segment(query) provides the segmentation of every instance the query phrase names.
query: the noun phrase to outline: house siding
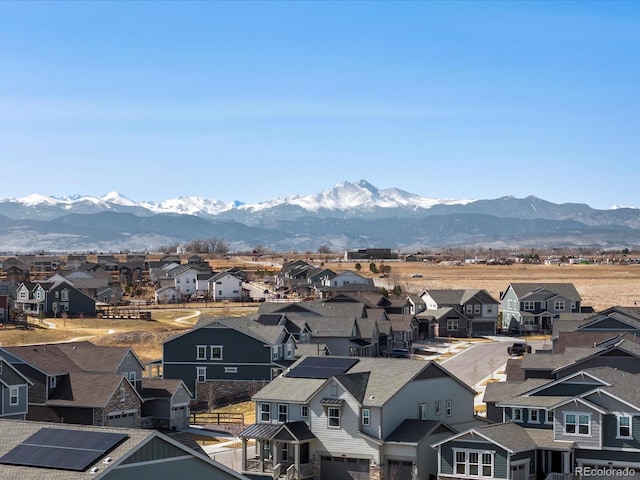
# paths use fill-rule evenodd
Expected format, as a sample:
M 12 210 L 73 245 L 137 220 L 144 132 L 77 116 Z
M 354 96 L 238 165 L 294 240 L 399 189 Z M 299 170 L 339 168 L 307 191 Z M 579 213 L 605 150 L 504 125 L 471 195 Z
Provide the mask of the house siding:
M 609 414 L 604 416 L 603 423 L 603 446 L 611 448 L 629 448 L 640 449 L 640 416 L 632 416 L 631 422 L 633 438 L 617 438 L 618 428 L 617 419 L 616 415 Z
M 554 440 L 574 441 L 578 447 L 595 448 L 600 448 L 601 444 L 601 425 L 602 423 L 601 414 L 589 408 L 585 405 L 580 403 L 576 404 L 571 403 L 555 409 L 554 422 Z M 590 430 L 590 435 L 568 435 L 564 433 L 565 413 L 585 413 L 591 415 Z
M 178 457 L 168 460 L 157 461 L 159 463 L 130 464 L 121 467 L 117 467 L 108 472 L 103 478 L 106 480 L 134 480 L 158 478 L 177 479 L 190 478 L 194 479 L 237 480 L 239 476 L 224 472 L 197 458 L 189 457 L 187 452 L 183 452 L 184 457 Z
M 14 384 L 9 387 L 5 387 L 4 385 L 0 385 L 0 390 L 2 393 L 2 405 L 0 405 L 0 416 L 22 416 L 26 415 L 28 409 L 27 404 L 27 384 L 18 385 Z M 18 403 L 15 405 L 10 405 L 10 387 L 18 387 Z
M 494 464 L 494 478 L 504 479 L 508 478 L 508 452 L 494 444 L 485 442 L 453 441 L 442 444 L 440 448 L 441 453 L 440 458 L 440 475 L 454 475 L 453 469 L 454 465 L 454 449 L 463 449 L 486 450 L 495 451 Z

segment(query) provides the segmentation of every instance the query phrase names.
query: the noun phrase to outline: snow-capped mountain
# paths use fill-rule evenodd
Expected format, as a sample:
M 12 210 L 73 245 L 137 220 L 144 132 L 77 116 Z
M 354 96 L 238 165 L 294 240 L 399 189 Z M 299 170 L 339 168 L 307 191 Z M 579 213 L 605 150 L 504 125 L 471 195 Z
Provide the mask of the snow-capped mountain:
M 607 210 L 596 210 L 585 204 L 555 204 L 533 196 L 520 199 L 510 196 L 487 200 L 441 199 L 426 198 L 397 188 L 379 189 L 364 180 L 354 183 L 344 182 L 315 194 L 285 196 L 255 204 L 245 204 L 241 201 L 227 202 L 194 196 L 182 196 L 157 203 L 130 199 L 114 191 L 101 196 L 72 195 L 59 198 L 34 194 L 16 199 L 0 198 L 0 251 L 85 251 L 152 250 L 156 247 L 177 244 L 199 238 L 224 238 L 233 249 L 242 250 L 265 244 L 278 251 L 307 251 L 326 245 L 335 250 L 381 246 L 409 250 L 413 248 L 478 245 L 489 247 L 596 246 L 600 248 L 619 248 L 640 246 L 640 209 L 619 207 Z

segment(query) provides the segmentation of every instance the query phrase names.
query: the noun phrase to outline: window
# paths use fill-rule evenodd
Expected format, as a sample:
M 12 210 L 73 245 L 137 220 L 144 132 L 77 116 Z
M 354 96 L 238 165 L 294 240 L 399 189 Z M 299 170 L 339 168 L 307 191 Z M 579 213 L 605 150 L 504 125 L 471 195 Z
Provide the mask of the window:
M 468 314 L 472 314 L 473 312 L 473 305 L 471 304 L 467 304 L 465 307 L 466 313 Z
M 23 290 L 22 290 L 19 295 L 20 299 L 23 300 L 27 298 L 27 292 Z
M 270 404 L 268 403 L 261 403 L 260 406 L 260 417 L 261 421 L 265 422 L 269 422 L 270 420 Z
M 565 413 L 565 428 L 564 433 L 570 435 L 590 435 L 590 414 Z
M 238 367 L 224 367 L 224 373 L 238 373 Z
M 197 383 L 205 383 L 206 381 L 206 367 L 197 367 Z
M 57 382 L 57 378 L 54 376 L 50 377 L 49 378 L 49 388 L 53 389 L 56 388 Z
M 490 452 L 478 450 L 460 450 L 454 449 L 454 474 L 459 476 L 476 477 L 493 477 L 494 452 Z
M 556 311 L 560 311 L 565 310 L 565 301 L 556 300 L 555 302 L 554 300 L 554 308 Z
M 308 418 L 309 414 L 308 405 L 301 405 L 301 407 L 300 414 L 301 418 Z
M 332 382 L 331 385 L 331 396 L 335 396 L 334 397 L 338 395 L 338 387 L 337 382 Z
M 274 360 L 278 360 L 280 357 L 280 351 L 279 346 L 273 346 L 272 349 L 272 359 Z
M 19 404 L 19 387 L 15 386 L 16 387 L 10 387 L 10 404 L 11 406 L 15 406 Z
M 538 423 L 540 422 L 539 417 L 539 410 L 535 409 L 531 409 L 533 410 L 529 410 L 529 419 L 531 423 Z
M 124 385 L 123 384 L 120 388 L 120 402 L 125 402 L 126 400 L 126 389 Z
M 61 291 L 61 301 L 68 301 L 69 299 L 69 291 L 65 289 Z
M 523 420 L 522 413 L 522 409 L 513 407 L 512 410 L 512 418 L 513 422 L 522 422 Z
M 441 402 L 440 400 L 436 400 L 434 404 L 434 411 L 435 415 L 440 415 L 441 411 Z
M 281 423 L 286 423 L 288 420 L 288 405 L 286 404 L 279 404 L 278 407 L 278 421 Z
M 369 426 L 370 424 L 370 409 L 366 408 L 362 409 L 362 425 L 365 426 Z
M 452 415 L 452 400 L 446 400 L 446 415 L 447 417 L 451 417 Z
M 458 331 L 459 324 L 459 320 L 457 319 L 447 319 L 447 331 Z
M 535 309 L 535 302 L 531 301 L 527 301 L 523 302 L 524 305 L 523 310 L 531 311 Z
M 128 373 L 128 378 L 130 382 L 135 383 L 136 381 L 136 372 L 134 371 L 132 371 Z
M 423 403 L 418 405 L 418 419 L 421 420 L 426 420 L 427 418 L 427 403 Z
M 493 307 L 491 305 L 487 305 L 486 310 L 488 314 L 491 314 L 493 310 Z
M 618 415 L 617 418 L 617 438 L 629 438 L 632 436 L 631 427 L 631 417 L 626 415 Z
M 481 305 L 479 304 L 475 304 L 474 307 L 474 314 L 480 314 L 481 312 Z
M 554 411 L 552 410 L 547 410 L 546 413 L 546 418 L 545 423 L 551 424 L 554 420 Z
M 223 359 L 222 350 L 223 352 L 223 347 L 219 345 L 211 345 L 210 348 L 211 356 L 211 360 L 221 360 Z
M 197 349 L 196 358 L 198 360 L 206 360 L 206 346 L 202 345 L 197 345 L 196 348 Z
M 336 407 L 329 407 L 327 410 L 328 423 L 328 427 L 333 427 L 335 428 L 340 427 L 340 408 Z

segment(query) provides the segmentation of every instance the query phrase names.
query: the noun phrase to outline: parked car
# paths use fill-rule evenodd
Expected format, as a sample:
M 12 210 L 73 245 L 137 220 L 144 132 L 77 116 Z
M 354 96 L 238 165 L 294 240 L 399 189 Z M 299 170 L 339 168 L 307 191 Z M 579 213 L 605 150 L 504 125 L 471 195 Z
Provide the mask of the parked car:
M 406 348 L 394 348 L 388 352 L 388 356 L 391 358 L 409 358 L 411 357 L 410 350 Z
M 507 353 L 510 355 L 522 355 L 525 353 L 531 353 L 531 346 L 525 343 L 520 343 L 516 342 L 511 346 L 507 348 Z
M 423 276 L 424 275 L 417 273 L 415 273 L 411 275 L 411 278 L 422 278 Z

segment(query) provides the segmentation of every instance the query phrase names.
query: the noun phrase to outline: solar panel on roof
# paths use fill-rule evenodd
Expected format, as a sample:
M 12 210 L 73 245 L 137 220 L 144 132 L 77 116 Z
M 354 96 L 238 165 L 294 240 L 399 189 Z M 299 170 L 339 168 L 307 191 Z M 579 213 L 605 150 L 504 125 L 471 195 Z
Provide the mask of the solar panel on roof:
M 34 434 L 0 458 L 0 463 L 15 465 L 76 471 L 83 471 L 126 439 L 128 435 L 119 433 L 43 428 Z
M 355 358 L 319 357 L 307 357 L 285 375 L 286 377 L 295 378 L 327 379 L 337 375 L 341 375 L 354 366 L 359 360 Z

